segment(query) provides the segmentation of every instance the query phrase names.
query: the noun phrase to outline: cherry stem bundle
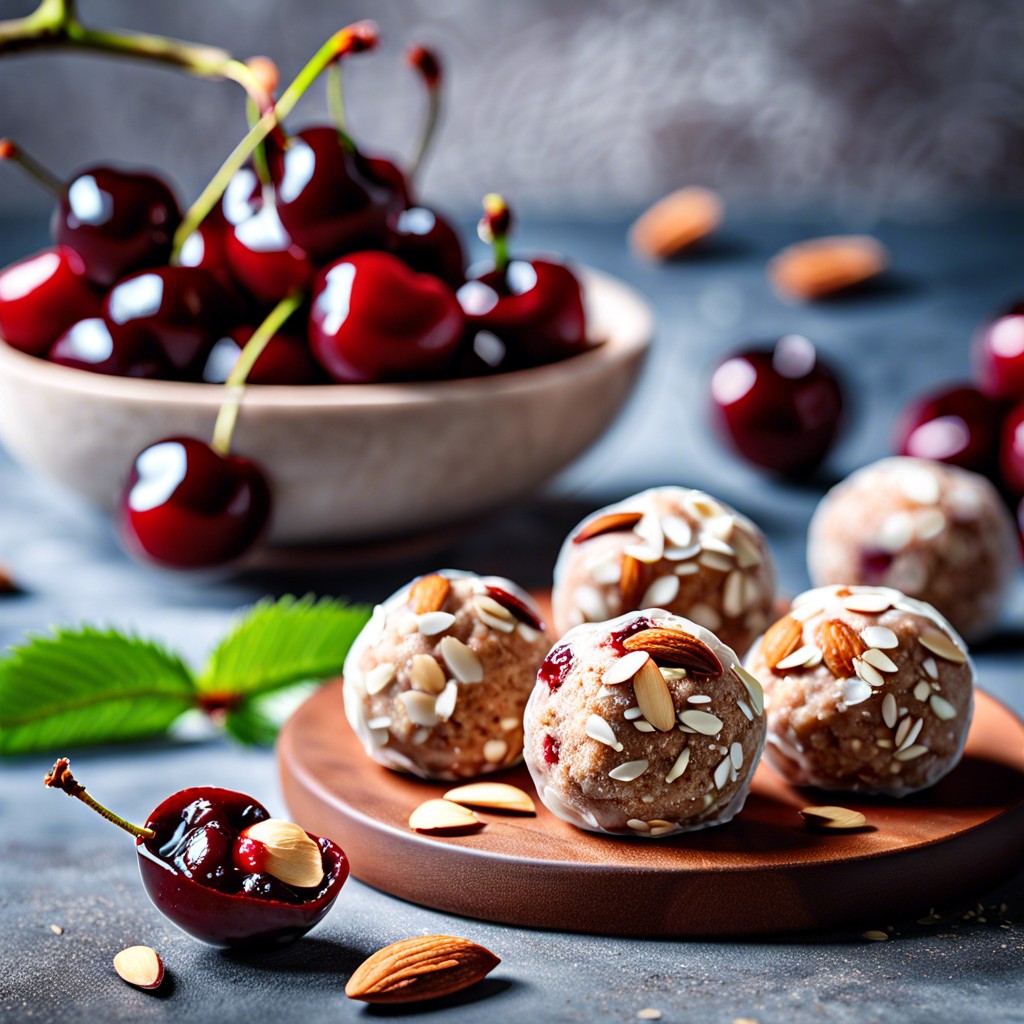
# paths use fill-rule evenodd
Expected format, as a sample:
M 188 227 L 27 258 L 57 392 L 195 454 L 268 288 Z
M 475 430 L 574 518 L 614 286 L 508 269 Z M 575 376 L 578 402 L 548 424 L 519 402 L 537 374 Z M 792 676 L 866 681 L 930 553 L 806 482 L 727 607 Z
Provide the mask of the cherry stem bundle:
M 110 822 L 137 838 L 151 838 L 155 836 L 154 830 L 132 824 L 114 813 L 94 799 L 72 775 L 68 758 L 63 757 L 58 759 L 51 770 L 44 778 L 44 785 L 50 788 L 58 789 L 85 804 Z

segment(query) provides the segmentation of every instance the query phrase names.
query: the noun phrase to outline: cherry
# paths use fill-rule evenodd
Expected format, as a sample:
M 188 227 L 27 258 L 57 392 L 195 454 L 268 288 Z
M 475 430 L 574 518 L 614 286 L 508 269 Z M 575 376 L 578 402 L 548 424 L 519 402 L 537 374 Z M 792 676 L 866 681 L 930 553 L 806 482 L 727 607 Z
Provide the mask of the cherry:
M 104 316 L 113 331 L 128 326 L 147 331 L 157 343 L 173 372 L 181 376 L 197 376 L 215 339 L 235 314 L 230 296 L 210 272 L 198 267 L 171 266 L 138 272 L 122 280 L 109 292 L 104 305 Z
M 895 446 L 898 454 L 945 462 L 988 475 L 993 473 L 1003 412 L 999 405 L 975 388 L 968 386 L 958 386 L 932 392 L 914 401 L 903 413 L 897 425 Z
M 1008 415 L 1003 425 L 999 456 L 1000 469 L 1003 485 L 1015 499 L 1024 496 L 1024 401 L 1014 407 Z
M 254 462 L 236 455 L 224 454 L 198 439 L 178 436 L 161 440 L 145 448 L 134 460 L 121 500 L 119 526 L 121 534 L 132 555 L 155 564 L 180 570 L 230 564 L 251 548 L 262 535 L 269 519 L 271 504 L 270 489 L 263 474 Z
M 566 265 L 549 259 L 509 260 L 506 239 L 511 225 L 511 214 L 505 201 L 498 195 L 488 195 L 484 201 L 485 214 L 480 223 L 481 237 L 493 243 L 495 251 L 494 268 L 470 273 L 470 279 L 456 293 L 471 330 L 484 330 L 494 335 L 506 348 L 505 369 L 546 363 L 579 353 L 587 348 L 582 292 L 579 282 Z
M 644 616 L 636 616 L 628 621 L 625 625 L 610 633 L 607 638 L 606 643 L 621 656 L 628 652 L 623 644 L 625 640 L 639 632 L 652 627 L 653 623 Z
M 574 662 L 574 654 L 570 644 L 560 644 L 552 649 L 540 667 L 537 678 L 539 682 L 545 683 L 551 691 L 558 689 L 564 682 Z
M 982 325 L 975 337 L 974 352 L 980 389 L 991 398 L 1014 401 L 1024 399 L 1024 300 L 1010 307 L 992 320 Z
M 309 322 L 309 336 L 314 356 L 335 381 L 357 383 L 415 378 L 436 371 L 452 357 L 460 341 L 465 323 L 453 291 L 438 278 L 413 272 L 396 257 L 385 252 L 367 251 L 339 259 L 324 269 L 315 282 Z
M 146 330 L 129 326 L 113 331 L 103 318 L 93 317 L 74 323 L 54 344 L 49 353 L 48 360 L 61 365 L 111 375 L 140 378 L 160 378 L 168 375 L 168 366 L 160 348 Z
M 224 215 L 222 207 L 218 205 L 204 220 L 199 227 L 183 240 L 177 261 L 180 266 L 200 267 L 212 273 L 222 285 L 233 285 L 226 252 L 227 236 L 230 227 Z
M 0 270 L 0 338 L 13 347 L 35 355 L 45 355 L 59 336 L 76 321 L 95 316 L 99 311 L 102 299 L 83 276 L 84 266 L 78 254 L 65 246 L 56 246 L 24 258 Z
M 234 849 L 244 831 L 271 818 L 265 808 L 246 794 L 214 787 L 194 787 L 172 794 L 151 813 L 144 827 L 133 825 L 97 803 L 72 776 L 67 758 L 60 758 L 44 782 L 80 800 L 135 837 L 142 882 L 153 904 L 178 927 L 198 940 L 220 947 L 250 947 L 286 943 L 303 935 L 327 915 L 348 875 L 349 867 L 343 850 L 330 840 L 304 834 L 319 849 L 322 876 L 316 887 L 296 889 L 265 873 L 255 874 L 239 869 L 234 862 Z
M 837 376 L 819 357 L 811 341 L 801 336 L 788 334 L 772 345 L 751 348 L 731 355 L 719 364 L 711 378 L 711 392 L 719 434 L 750 462 L 775 472 L 796 475 L 812 471 L 824 460 L 834 441 L 842 419 L 843 393 Z
M 505 588 L 485 583 L 487 594 L 510 612 L 521 622 L 539 631 L 543 631 L 545 627 L 537 609 L 532 600 L 525 594 L 515 594 Z
M 73 248 L 84 259 L 86 276 L 100 286 L 108 286 L 133 271 L 166 264 L 171 251 L 173 235 L 182 217 L 175 195 L 164 182 L 152 174 L 125 171 L 98 165 L 79 172 L 63 191 L 53 216 L 52 233 L 55 242 Z
M 450 224 L 434 210 L 420 206 L 402 210 L 391 222 L 389 248 L 412 269 L 438 277 L 453 288 L 458 289 L 465 282 L 465 259 L 461 243 L 457 234 Z
M 560 748 L 558 742 L 549 734 L 545 734 L 543 738 L 543 755 L 544 763 L 551 765 L 559 763 Z
M 248 384 L 301 385 L 313 383 L 316 378 L 316 367 L 305 338 L 291 334 L 279 333 L 272 336 L 248 376 Z M 224 383 L 235 366 L 244 347 L 254 333 L 254 327 L 236 327 L 216 342 L 211 350 L 202 373 L 202 379 L 208 383 Z

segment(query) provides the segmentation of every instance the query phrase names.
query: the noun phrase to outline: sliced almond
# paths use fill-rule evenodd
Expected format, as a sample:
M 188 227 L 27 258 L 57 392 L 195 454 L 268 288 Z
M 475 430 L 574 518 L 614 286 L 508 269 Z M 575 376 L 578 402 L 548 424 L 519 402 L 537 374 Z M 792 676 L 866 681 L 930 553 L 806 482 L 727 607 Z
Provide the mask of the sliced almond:
M 463 835 L 477 831 L 485 825 L 470 809 L 445 799 L 431 799 L 418 806 L 409 816 L 409 827 L 415 831 L 427 834 L 442 835 Z
M 694 675 L 716 677 L 722 675 L 722 667 L 716 655 L 707 644 L 691 634 L 681 630 L 662 627 L 652 627 L 638 632 L 626 638 L 622 645 L 627 651 L 642 650 L 647 652 L 652 658 L 685 668 Z
M 499 958 L 485 948 L 462 938 L 438 935 L 409 938 L 385 947 L 372 955 L 357 968 L 346 985 L 345 992 L 349 998 L 371 1003 L 394 1004 L 441 998 L 462 990 L 479 981 L 500 963 Z
M 644 591 L 645 575 L 645 564 L 630 554 L 626 553 L 622 557 L 620 580 L 619 586 L 624 610 L 631 610 L 639 608 L 642 595 Z
M 836 678 L 844 679 L 853 677 L 855 673 L 854 659 L 859 659 L 866 649 L 864 642 L 856 631 L 845 621 L 838 619 L 828 619 L 820 625 L 817 634 L 817 643 L 822 652 L 824 662 Z
M 694 732 L 704 735 L 716 735 L 723 729 L 723 722 L 715 714 L 697 709 L 686 709 L 679 714 L 680 722 Z
M 317 843 L 297 824 L 281 819 L 270 818 L 247 827 L 239 835 L 240 840 L 249 840 L 259 844 L 253 855 L 260 869 L 288 885 L 301 888 L 317 887 L 323 880 L 324 874 L 322 853 Z
M 444 793 L 444 799 L 465 806 L 527 814 L 536 814 L 535 803 L 527 793 L 517 787 L 504 783 L 482 782 L 461 786 Z
M 481 682 L 484 677 L 483 665 L 478 655 L 464 643 L 455 637 L 447 636 L 440 641 L 440 651 L 453 676 L 461 683 L 469 684 Z
M 773 670 L 778 667 L 779 663 L 799 648 L 802 642 L 802 625 L 788 613 L 772 625 L 764 635 L 761 645 L 761 651 L 767 665 Z
M 638 671 L 650 660 L 650 656 L 644 651 L 633 651 L 616 660 L 604 673 L 602 677 L 602 683 L 607 686 L 619 685 L 631 681 Z
M 443 691 L 446 684 L 446 677 L 444 671 L 434 657 L 424 654 L 417 654 L 412 658 L 409 676 L 412 685 L 414 689 L 430 694 L 438 694 Z
M 420 615 L 442 610 L 451 588 L 450 580 L 438 574 L 431 574 L 420 578 L 414 582 L 410 590 L 409 602 L 415 612 Z
M 433 695 L 416 690 L 408 690 L 399 694 L 399 699 L 404 706 L 410 720 L 417 726 L 431 728 L 436 725 L 439 719 L 436 708 L 437 700 Z
M 809 825 L 819 828 L 834 830 L 854 829 L 864 827 L 868 821 L 863 813 L 838 806 L 810 806 L 801 809 L 799 813 Z
M 508 742 L 502 739 L 492 739 L 485 742 L 482 752 L 485 761 L 490 764 L 499 764 L 504 760 L 508 753 Z
M 376 695 L 388 687 L 395 677 L 395 665 L 389 661 L 376 666 L 366 674 L 365 681 L 366 690 L 369 695 Z
M 640 522 L 643 517 L 642 513 L 620 512 L 610 512 L 590 520 L 581 527 L 573 537 L 573 543 L 581 543 L 596 536 L 610 532 L 627 531 L 631 530 Z
M 676 723 L 674 706 L 671 694 L 661 671 L 650 657 L 633 677 L 633 687 L 637 702 L 643 713 L 645 719 L 661 732 L 667 732 L 673 729 Z
M 961 664 L 966 663 L 967 655 L 952 640 L 947 634 L 936 628 L 926 627 L 918 638 L 920 644 L 937 656 L 952 663 Z
M 743 666 L 734 663 L 731 667 L 746 689 L 754 712 L 759 716 L 763 714 L 764 706 L 764 693 L 763 688 L 759 680 Z
M 113 965 L 116 972 L 124 981 L 138 988 L 149 990 L 157 989 L 163 982 L 165 970 L 163 963 L 158 953 L 150 947 L 141 945 L 126 947 L 114 956 Z
M 870 236 L 833 236 L 802 241 L 780 251 L 768 264 L 768 275 L 775 290 L 785 297 L 803 300 L 814 300 L 860 284 L 882 274 L 889 261 L 887 250 L 880 242 Z
M 487 595 L 478 595 L 474 600 L 474 605 L 477 615 L 483 623 L 491 628 L 504 633 L 511 633 L 516 629 L 517 620 L 511 612 L 491 596 Z
M 591 714 L 588 719 L 585 728 L 585 732 L 588 737 L 609 747 L 620 753 L 623 749 L 623 745 L 617 738 L 610 724 L 601 715 Z
M 637 219 L 630 230 L 629 241 L 634 252 L 646 258 L 662 260 L 671 258 L 712 233 L 720 224 L 722 217 L 722 203 L 719 197 L 709 189 L 692 186 L 677 190 L 659 200 Z

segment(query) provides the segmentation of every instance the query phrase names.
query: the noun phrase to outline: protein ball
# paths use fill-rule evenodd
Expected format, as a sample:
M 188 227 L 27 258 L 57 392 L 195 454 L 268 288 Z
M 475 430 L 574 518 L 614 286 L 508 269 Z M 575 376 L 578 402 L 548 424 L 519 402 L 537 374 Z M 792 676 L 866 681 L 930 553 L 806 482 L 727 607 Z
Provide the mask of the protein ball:
M 525 760 L 541 800 L 558 817 L 580 828 L 598 832 L 658 838 L 729 822 L 742 808 L 766 738 L 762 691 L 756 679 L 741 667 L 734 651 L 701 625 L 660 609 L 633 612 L 606 623 L 578 625 L 566 634 L 543 663 L 525 715 Z
M 935 606 L 968 640 L 976 640 L 993 631 L 1007 599 L 1019 558 L 1017 537 L 1012 519 L 992 484 L 982 476 L 958 467 L 922 459 L 889 457 L 859 470 L 831 490 L 821 501 L 810 524 L 807 556 L 811 580 L 815 585 L 852 584 L 892 587 Z
M 654 488 L 597 511 L 581 522 L 563 543 L 555 569 L 553 596 L 553 624 L 559 636 L 580 623 L 603 621 L 633 609 L 659 607 L 685 617 L 714 632 L 727 645 L 743 654 L 772 619 L 777 574 L 764 535 L 749 519 L 704 492 L 680 487 Z
M 963 640 L 934 608 L 890 588 L 854 587 L 821 587 L 796 597 L 790 612 L 772 626 L 747 657 L 747 668 L 763 682 L 768 723 L 767 759 L 790 783 L 826 789 L 903 796 L 931 786 L 953 769 L 961 758 L 972 715 L 974 672 Z
M 344 697 L 346 716 L 370 757 L 383 766 L 431 779 L 452 780 L 471 778 L 507 768 L 521 759 L 523 738 L 522 718 L 538 669 L 551 646 L 539 610 L 530 596 L 510 580 L 445 570 L 412 581 L 377 608 L 349 651 L 344 668 Z

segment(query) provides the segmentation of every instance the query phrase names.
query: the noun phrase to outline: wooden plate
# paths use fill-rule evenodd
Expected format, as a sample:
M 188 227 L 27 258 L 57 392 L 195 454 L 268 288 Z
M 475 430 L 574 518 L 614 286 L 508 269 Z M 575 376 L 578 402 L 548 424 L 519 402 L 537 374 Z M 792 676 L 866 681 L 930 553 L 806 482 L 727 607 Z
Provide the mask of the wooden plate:
M 537 818 L 479 812 L 489 824 L 477 834 L 458 838 L 432 838 L 409 831 L 407 818 L 414 806 L 451 788 L 390 772 L 369 761 L 343 715 L 341 683 L 332 683 L 317 691 L 286 724 L 277 747 L 285 797 L 295 820 L 312 832 L 336 839 L 350 856 L 354 877 L 393 895 L 448 912 L 511 924 L 611 935 L 663 937 L 742 936 L 867 923 L 879 928 L 901 916 L 923 914 L 933 905 L 977 894 L 1012 873 L 1024 860 L 1024 724 L 992 697 L 980 692 L 965 757 L 957 769 L 931 791 L 898 801 L 794 790 L 763 762 L 758 768 L 745 809 L 730 825 L 659 841 L 606 837 L 583 832 L 553 817 L 540 803 Z M 861 832 L 821 833 L 808 830 L 797 812 L 803 805 L 837 803 L 865 812 L 872 828 Z M 534 792 L 525 766 L 492 777 Z

